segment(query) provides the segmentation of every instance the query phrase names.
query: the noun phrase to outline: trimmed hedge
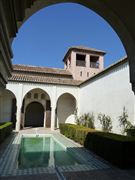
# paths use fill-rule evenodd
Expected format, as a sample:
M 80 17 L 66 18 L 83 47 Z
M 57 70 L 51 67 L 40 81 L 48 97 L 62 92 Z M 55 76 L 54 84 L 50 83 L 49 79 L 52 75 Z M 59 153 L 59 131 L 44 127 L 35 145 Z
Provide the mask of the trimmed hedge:
M 86 128 L 82 126 L 67 124 L 60 124 L 60 132 L 64 135 L 78 142 L 83 145 L 84 145 L 84 147 L 90 150 L 91 150 L 106 160 L 107 160 L 113 164 L 121 168 L 128 168 L 135 167 L 135 137 L 127 136 L 120 135 L 107 132 L 97 131 L 93 129 L 87 128 Z
M 131 129 L 126 129 L 126 132 L 128 136 L 135 136 L 135 128 L 129 128 Z
M 96 132 L 96 130 L 89 128 L 85 128 L 87 127 L 71 124 L 60 124 L 59 126 L 61 134 L 65 135 L 67 137 L 72 139 L 77 142 L 78 142 L 83 145 L 84 145 L 85 140 L 88 133 L 91 132 Z
M 119 135 L 111 133 L 101 132 L 96 132 L 92 133 L 88 133 L 86 138 L 85 141 L 84 145 L 87 149 L 91 150 L 102 157 L 120 168 L 128 168 L 135 167 L 135 138 L 127 136 Z
M 4 122 L 6 123 L 1 123 L 0 126 L 0 144 L 3 140 L 4 142 L 4 139 L 8 136 L 9 136 L 12 131 L 12 122 Z

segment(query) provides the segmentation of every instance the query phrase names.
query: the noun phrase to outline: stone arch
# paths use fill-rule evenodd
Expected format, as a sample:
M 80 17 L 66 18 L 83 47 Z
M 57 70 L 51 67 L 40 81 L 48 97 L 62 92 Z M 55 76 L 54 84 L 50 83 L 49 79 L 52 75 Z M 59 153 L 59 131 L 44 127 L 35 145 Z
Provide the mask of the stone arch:
M 33 90 L 37 90 L 35 89 L 41 90 L 41 91 L 46 93 L 48 96 L 50 100 L 51 98 L 50 92 L 46 89 L 45 89 L 38 87 L 29 87 L 28 89 L 23 91 L 23 100 L 26 95 L 27 94 Z
M 17 109 L 16 105 L 17 101 L 16 96 L 13 92 L 7 89 L 5 89 L 0 97 L 0 102 L 1 100 L 0 107 L 0 121 L 3 122 L 9 121 L 13 122 L 13 128 L 15 128 L 16 118 L 16 113 Z
M 34 102 L 29 103 L 26 108 L 25 117 L 24 126 L 27 127 L 43 127 L 44 123 L 44 108 L 42 104 L 38 102 L 34 101 L 36 102 L 32 101 Z
M 128 11 L 127 10 L 127 1 L 108 2 L 104 1 L 94 0 L 89 1 L 85 0 L 59 0 L 45 1 L 37 0 L 39 1 L 35 1 L 29 9 L 27 9 L 25 14 L 23 18 L 21 23 L 18 23 L 18 28 L 31 16 L 38 11 L 43 8 L 54 4 L 63 3 L 76 3 L 84 6 L 94 11 L 106 20 L 112 27 L 118 35 L 120 38 L 124 46 L 127 53 L 130 66 L 130 81 L 133 82 L 133 83 L 135 87 L 135 73 L 133 69 L 134 68 L 135 58 L 135 50 L 134 52 L 135 46 L 135 39 L 133 33 L 134 35 L 134 29 L 131 22 L 129 18 L 127 20 L 127 15 L 125 12 L 131 13 Z M 134 4 L 132 8 L 132 6 L 130 6 L 132 12 L 133 10 Z M 132 14 L 129 15 L 133 16 Z M 123 8 L 120 7 L 122 6 Z
M 57 121 L 57 126 L 58 128 L 58 124 L 61 123 L 68 123 L 75 124 L 75 118 L 76 106 L 76 102 L 77 102 L 75 97 L 71 94 L 69 93 L 65 93 L 60 96 L 59 97 L 57 101 L 56 113 Z
M 35 109 L 36 105 L 35 106 L 36 102 L 38 105 L 38 103 L 42 105 L 44 109 L 44 114 L 43 118 L 44 120 L 43 125 L 41 122 L 39 125 L 43 127 L 50 127 L 51 125 L 51 109 L 50 105 L 51 103 L 50 104 L 51 100 L 50 97 L 46 91 L 40 88 L 34 88 L 26 92 L 25 95 L 23 99 L 21 111 L 21 126 L 23 129 L 26 125 L 30 125 L 27 123 L 25 123 L 26 119 L 27 119 L 26 114 L 27 108 L 29 105 L 30 104 L 34 103 L 33 108 Z M 35 111 L 35 118 L 37 114 L 38 117 L 38 112 L 36 112 L 36 109 Z M 39 112 L 41 109 L 42 108 L 39 108 Z M 34 124 L 36 125 L 36 123 Z M 37 124 L 38 126 L 38 122 Z M 30 115 L 30 112 L 29 113 Z

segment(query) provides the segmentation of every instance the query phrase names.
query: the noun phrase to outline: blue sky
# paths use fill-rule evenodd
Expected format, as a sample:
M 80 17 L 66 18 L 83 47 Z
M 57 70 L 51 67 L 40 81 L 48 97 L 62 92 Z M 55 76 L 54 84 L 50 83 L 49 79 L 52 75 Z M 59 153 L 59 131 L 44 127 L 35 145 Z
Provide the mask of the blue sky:
M 26 64 L 40 66 L 54 67 L 59 68 L 63 68 L 63 62 L 62 60 L 69 47 L 74 46 L 85 46 L 102 50 L 106 51 L 105 60 L 105 67 L 115 62 L 121 58 L 126 54 L 123 46 L 118 36 L 107 22 L 93 11 L 85 7 L 78 4 L 68 3 L 61 3 L 63 4 L 58 4 L 47 7 L 39 11 L 29 18 L 21 27 L 17 36 L 13 42 L 12 46 L 14 55 L 13 62 L 15 64 Z

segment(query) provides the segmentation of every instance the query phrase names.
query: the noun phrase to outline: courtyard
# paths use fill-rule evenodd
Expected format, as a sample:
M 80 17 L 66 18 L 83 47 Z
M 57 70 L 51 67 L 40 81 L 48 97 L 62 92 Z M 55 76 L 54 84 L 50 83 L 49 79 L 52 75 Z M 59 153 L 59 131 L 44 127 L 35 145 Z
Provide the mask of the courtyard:
M 9 1 L 1 0 L 0 3 L 0 106 L 0 180 L 34 180 L 38 179 L 53 180 L 80 180 L 84 179 L 97 180 L 135 180 L 135 102 L 134 98 L 135 88 L 135 30 L 134 16 L 135 2 L 124 1 L 84 0 L 69 1 L 57 0 L 48 1 L 42 0 L 13 0 Z M 62 62 L 64 66 L 62 69 Z
M 0 165 L 1 163 L 0 170 L 1 178 L 2 180 L 7 179 L 42 179 L 73 179 L 73 180 L 85 178 L 85 179 L 102 180 L 111 180 L 115 178 L 117 180 L 126 180 L 130 179 L 130 180 L 134 179 L 134 175 L 135 175 L 134 169 L 126 170 L 122 170 L 113 166 L 109 163 L 90 151 L 87 151 L 84 147 L 77 143 L 72 140 L 65 137 L 57 131 L 53 132 L 48 129 L 42 128 L 31 128 L 33 129 L 28 129 L 22 130 L 18 133 L 13 132 L 2 144 L 0 148 Z M 18 166 L 18 154 L 20 146 L 20 141 L 22 136 L 31 137 L 36 137 L 38 134 L 38 137 L 42 137 L 45 135 L 52 135 L 60 141 L 66 148 L 70 148 L 76 155 L 79 160 L 82 159 L 83 163 L 84 164 L 78 165 L 68 165 L 60 166 L 56 167 L 52 165 L 52 166 L 44 168 L 44 167 L 31 168 L 19 169 Z

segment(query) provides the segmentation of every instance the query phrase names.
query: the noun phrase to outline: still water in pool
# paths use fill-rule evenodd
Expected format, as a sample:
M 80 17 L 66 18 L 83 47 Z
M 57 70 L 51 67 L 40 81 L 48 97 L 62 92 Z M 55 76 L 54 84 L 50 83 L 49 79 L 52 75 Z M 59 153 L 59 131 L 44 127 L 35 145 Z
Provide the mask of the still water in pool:
M 19 168 L 22 169 L 28 168 L 43 167 L 56 166 L 60 166 L 73 165 L 82 164 L 77 158 L 74 153 L 70 151 L 67 148 L 67 150 L 60 145 L 53 137 L 25 137 L 27 138 L 22 138 L 18 161 Z

